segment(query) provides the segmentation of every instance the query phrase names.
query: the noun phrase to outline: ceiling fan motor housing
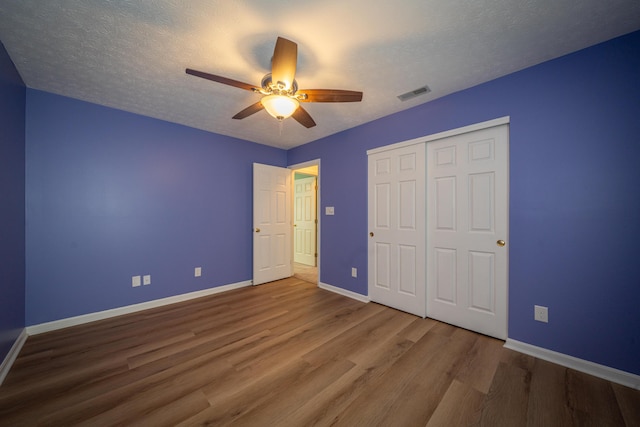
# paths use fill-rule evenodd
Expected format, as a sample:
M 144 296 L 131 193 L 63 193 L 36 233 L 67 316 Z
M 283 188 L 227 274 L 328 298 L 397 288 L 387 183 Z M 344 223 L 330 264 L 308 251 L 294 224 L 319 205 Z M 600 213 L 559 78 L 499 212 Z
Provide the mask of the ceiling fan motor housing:
M 262 79 L 261 84 L 262 90 L 259 92 L 266 95 L 274 94 L 275 95 L 281 95 L 293 97 L 296 97 L 296 93 L 298 89 L 298 85 L 296 80 L 294 79 L 292 84 L 290 88 L 287 88 L 285 83 L 281 82 L 272 82 L 272 74 L 268 72 Z

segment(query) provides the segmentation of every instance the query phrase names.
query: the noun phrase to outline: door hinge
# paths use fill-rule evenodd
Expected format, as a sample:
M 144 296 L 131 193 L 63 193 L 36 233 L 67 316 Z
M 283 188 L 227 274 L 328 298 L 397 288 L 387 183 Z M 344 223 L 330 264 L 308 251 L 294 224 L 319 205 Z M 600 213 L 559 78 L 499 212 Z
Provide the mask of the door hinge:
M 318 256 L 317 252 L 316 254 L 315 252 L 314 257 L 317 258 Z

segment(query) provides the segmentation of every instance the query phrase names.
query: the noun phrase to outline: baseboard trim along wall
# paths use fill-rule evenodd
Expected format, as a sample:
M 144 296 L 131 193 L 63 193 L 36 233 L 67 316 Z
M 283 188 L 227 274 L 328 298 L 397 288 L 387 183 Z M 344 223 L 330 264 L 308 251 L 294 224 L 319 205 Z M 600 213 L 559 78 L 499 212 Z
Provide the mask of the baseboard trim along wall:
M 28 335 L 35 335 L 95 321 L 163 306 L 215 294 L 252 285 L 252 280 L 240 282 L 216 287 L 146 302 L 117 308 L 73 317 L 26 327 L 26 331 Z
M 603 365 L 588 361 L 564 354 L 507 338 L 504 347 L 522 353 L 582 372 L 613 382 L 632 388 L 640 390 L 640 376 Z
M 369 297 L 364 295 L 347 290 L 324 283 L 320 282 L 318 284 L 319 288 L 339 294 L 365 303 L 371 302 L 370 301 Z
M 23 328 L 20 334 L 16 340 L 8 353 L 0 365 L 0 384 L 1 386 L 6 376 L 10 370 L 28 337 L 27 333 L 26 328 Z

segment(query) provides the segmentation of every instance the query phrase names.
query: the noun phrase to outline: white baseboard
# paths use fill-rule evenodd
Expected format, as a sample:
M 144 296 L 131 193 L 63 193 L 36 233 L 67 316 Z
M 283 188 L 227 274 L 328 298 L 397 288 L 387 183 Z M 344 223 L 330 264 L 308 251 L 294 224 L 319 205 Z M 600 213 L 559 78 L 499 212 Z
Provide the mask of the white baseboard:
M 320 282 L 318 284 L 319 288 L 333 292 L 365 303 L 371 302 L 368 296 L 357 293 L 337 287 L 324 283 Z
M 13 345 L 4 359 L 0 365 L 0 385 L 2 385 L 3 381 L 11 368 L 28 337 L 28 335 L 25 328 L 23 328 L 20 334 L 17 338 Z
M 35 335 L 95 321 L 163 306 L 215 294 L 252 285 L 252 280 L 240 282 L 216 287 L 146 302 L 117 308 L 73 317 L 44 323 L 27 327 L 26 331 L 28 335 Z
M 640 390 L 640 376 L 613 368 L 564 354 L 507 338 L 504 347 L 513 350 L 532 356 L 551 362 L 613 382 L 632 388 Z

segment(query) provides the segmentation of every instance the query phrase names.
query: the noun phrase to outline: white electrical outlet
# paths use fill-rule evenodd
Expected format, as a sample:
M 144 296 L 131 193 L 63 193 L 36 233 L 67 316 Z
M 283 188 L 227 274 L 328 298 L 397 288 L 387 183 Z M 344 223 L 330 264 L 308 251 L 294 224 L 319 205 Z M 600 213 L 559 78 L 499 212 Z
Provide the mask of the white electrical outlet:
M 132 287 L 139 287 L 141 284 L 141 276 L 137 275 L 139 276 L 132 276 L 132 282 L 131 280 Z
M 151 275 L 144 275 L 143 278 L 143 285 L 150 285 L 151 283 Z
M 202 273 L 202 268 L 200 267 L 195 267 L 194 272 L 194 276 L 197 277 L 201 277 Z
M 353 278 L 357 278 L 357 268 L 353 267 L 352 268 L 351 274 Z
M 548 323 L 548 308 L 543 306 L 534 305 L 534 319 L 541 322 Z
M 325 215 L 334 215 L 335 213 L 335 208 L 332 206 L 328 206 L 326 207 L 325 208 Z

